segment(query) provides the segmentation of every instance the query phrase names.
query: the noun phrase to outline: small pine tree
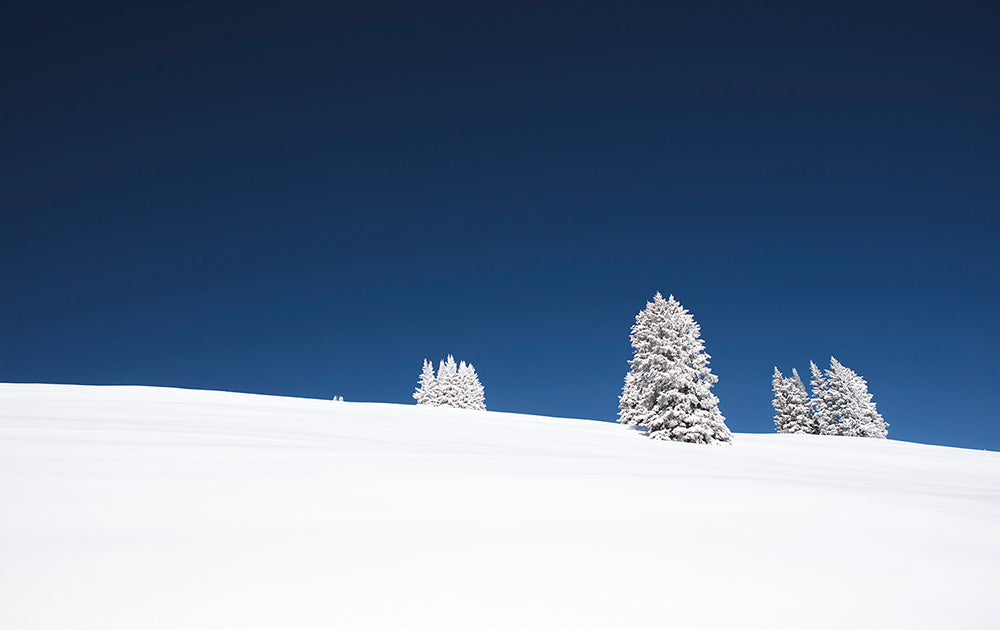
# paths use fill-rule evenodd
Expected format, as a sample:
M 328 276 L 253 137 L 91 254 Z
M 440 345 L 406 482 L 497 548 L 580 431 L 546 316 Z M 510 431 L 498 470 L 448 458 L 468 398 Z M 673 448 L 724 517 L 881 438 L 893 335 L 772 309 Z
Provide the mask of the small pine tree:
M 463 401 L 463 392 L 458 380 L 458 367 L 452 355 L 448 355 L 447 359 L 440 362 L 437 374 L 437 383 L 435 388 L 438 399 L 437 405 L 452 407 L 461 408 Z
M 881 439 L 887 439 L 889 425 L 878 411 L 872 395 L 869 391 L 866 380 L 856 373 L 851 388 L 855 399 L 861 409 L 860 436 Z
M 464 361 L 460 363 L 458 371 L 458 379 L 464 392 L 463 401 L 463 408 L 478 410 L 485 410 L 484 389 L 472 364 L 466 364 Z
M 825 373 L 827 385 L 824 404 L 829 419 L 823 428 L 823 434 L 881 438 L 887 437 L 887 424 L 878 412 L 867 387 L 866 381 L 855 372 L 839 363 L 835 358 L 831 357 L 831 367 Z
M 456 382 L 459 388 L 458 407 L 463 409 L 467 408 L 470 403 L 470 397 L 468 377 L 468 366 L 464 361 L 460 361 L 458 365 L 456 376 Z
M 671 296 L 667 301 L 658 293 L 636 317 L 630 338 L 634 354 L 619 401 L 619 421 L 628 426 L 647 426 L 650 438 L 699 443 L 731 442 L 732 436 L 718 407 L 718 399 L 710 390 L 718 379 L 708 366 L 710 356 L 705 352 L 699 326 L 687 310 Z
M 792 370 L 793 377 L 785 378 L 776 367 L 772 379 L 774 395 L 772 403 L 775 409 L 775 428 L 778 433 L 813 433 L 817 432 L 809 399 L 797 370 Z
M 813 412 L 809 396 L 797 370 L 793 367 L 788 397 L 789 413 L 792 420 L 792 426 L 798 430 L 791 432 L 818 434 L 819 430 Z
M 774 419 L 776 432 L 781 433 L 791 433 L 791 423 L 789 399 L 790 389 L 790 379 L 784 377 L 775 365 L 772 377 L 772 392 L 773 394 L 772 405 L 775 411 Z
M 413 394 L 417 404 L 436 405 L 436 400 L 435 393 L 436 380 L 432 363 L 424 358 L 423 367 L 416 390 Z
M 810 361 L 812 395 L 810 399 L 810 403 L 813 411 L 813 418 L 819 434 L 827 434 L 827 428 L 830 424 L 830 420 L 826 402 L 829 395 L 829 390 L 827 381 L 823 374 L 815 363 Z

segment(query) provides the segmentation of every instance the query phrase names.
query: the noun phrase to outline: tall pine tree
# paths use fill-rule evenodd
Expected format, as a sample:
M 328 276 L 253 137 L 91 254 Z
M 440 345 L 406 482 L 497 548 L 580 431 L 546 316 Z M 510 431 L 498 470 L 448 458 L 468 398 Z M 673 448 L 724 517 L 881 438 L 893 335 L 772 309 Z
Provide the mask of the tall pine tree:
M 463 401 L 463 392 L 458 380 L 458 367 L 452 355 L 448 355 L 446 360 L 440 362 L 436 377 L 437 381 L 435 389 L 438 400 L 438 405 L 452 407 L 461 408 Z
M 809 395 L 797 370 L 793 367 L 789 395 L 789 404 L 792 426 L 799 429 L 795 432 L 803 433 L 818 434 L 819 430 L 813 411 Z
M 827 400 L 829 397 L 829 390 L 827 381 L 820 369 L 814 362 L 810 361 L 811 381 L 812 394 L 810 400 L 813 412 L 813 417 L 816 424 L 818 433 L 826 434 L 826 428 L 830 423 L 827 407 Z
M 436 390 L 435 392 L 436 380 L 432 363 L 424 358 L 423 367 L 416 390 L 413 394 L 417 404 L 436 405 Z
M 708 367 L 710 357 L 705 350 L 699 326 L 690 314 L 671 296 L 667 301 L 658 293 L 636 317 L 630 338 L 634 353 L 619 402 L 619 421 L 626 425 L 647 427 L 650 438 L 699 443 L 731 442 L 732 436 L 718 407 L 718 399 L 710 390 L 718 379 Z
M 772 385 L 774 396 L 772 403 L 775 410 L 775 428 L 778 433 L 817 433 L 818 431 L 805 387 L 797 371 L 793 368 L 792 372 L 793 376 L 789 378 L 783 376 L 776 367 L 772 379 Z
M 824 400 L 827 420 L 822 429 L 823 434 L 881 438 L 887 437 L 887 424 L 878 412 L 867 387 L 866 380 L 831 356 L 831 368 L 825 372 L 826 386 Z
M 790 379 L 784 377 L 775 365 L 772 377 L 772 392 L 773 394 L 772 405 L 775 411 L 774 419 L 776 432 L 781 433 L 785 433 L 794 432 L 790 430 L 791 421 L 789 405 Z
M 463 408 L 469 409 L 482 410 L 486 409 L 484 398 L 484 389 L 472 364 L 466 364 L 464 361 L 460 363 L 458 371 L 458 380 L 464 393 L 463 400 Z

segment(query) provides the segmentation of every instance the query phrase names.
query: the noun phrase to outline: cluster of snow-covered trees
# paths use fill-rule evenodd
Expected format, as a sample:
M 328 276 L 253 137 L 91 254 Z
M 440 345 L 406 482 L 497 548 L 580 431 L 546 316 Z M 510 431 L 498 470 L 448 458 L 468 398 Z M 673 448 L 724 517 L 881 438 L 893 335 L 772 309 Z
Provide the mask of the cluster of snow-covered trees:
M 865 380 L 855 372 L 831 357 L 829 369 L 823 371 L 810 361 L 812 394 L 808 397 L 803 383 L 796 370 L 792 369 L 792 377 L 784 377 L 776 366 L 772 378 L 774 415 L 776 431 L 782 433 L 801 433 L 886 438 L 889 426 L 878 412 Z
M 619 423 L 646 428 L 650 437 L 656 439 L 703 443 L 731 442 L 732 436 L 718 407 L 718 399 L 710 390 L 718 379 L 708 366 L 710 357 L 705 350 L 699 327 L 690 313 L 671 295 L 667 301 L 658 293 L 636 317 L 636 323 L 632 326 L 630 340 L 634 352 L 619 401 Z
M 442 406 L 466 409 L 485 410 L 484 389 L 472 364 L 462 361 L 457 365 L 452 355 L 448 355 L 447 359 L 440 362 L 436 375 L 434 371 L 433 364 L 425 359 L 417 388 L 413 395 L 418 405 Z
M 732 436 L 719 409 L 718 400 L 711 390 L 718 380 L 709 367 L 710 357 L 700 336 L 700 327 L 689 312 L 671 295 L 667 300 L 659 292 L 635 318 L 630 337 L 633 354 L 619 400 L 619 423 L 643 429 L 654 439 L 710 444 L 732 442 Z M 812 395 L 808 395 L 798 372 L 793 368 L 791 377 L 784 377 L 776 367 L 773 377 L 775 424 L 777 432 L 886 438 L 888 425 L 877 411 L 864 379 L 831 357 L 831 367 L 824 373 L 812 362 Z M 484 389 L 473 366 L 462 361 L 458 365 L 450 354 L 435 371 L 432 363 L 425 359 L 414 397 L 418 404 L 485 410 Z
M 792 369 L 792 377 L 784 377 L 775 366 L 772 382 L 774 397 L 772 404 L 775 410 L 775 425 L 778 433 L 818 433 L 815 415 L 812 409 L 810 398 L 796 369 Z

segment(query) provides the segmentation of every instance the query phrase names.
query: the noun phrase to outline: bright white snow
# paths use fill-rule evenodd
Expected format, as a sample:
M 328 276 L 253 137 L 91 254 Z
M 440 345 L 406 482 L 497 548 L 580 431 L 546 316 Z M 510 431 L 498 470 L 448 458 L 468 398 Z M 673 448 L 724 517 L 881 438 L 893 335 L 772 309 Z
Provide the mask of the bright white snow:
M 0 628 L 416 628 L 997 628 L 1000 618 L 1000 454 L 872 439 L 802 435 L 735 435 L 733 445 L 709 446 L 652 441 L 617 424 L 431 407 L 352 403 L 138 387 L 0 385 Z

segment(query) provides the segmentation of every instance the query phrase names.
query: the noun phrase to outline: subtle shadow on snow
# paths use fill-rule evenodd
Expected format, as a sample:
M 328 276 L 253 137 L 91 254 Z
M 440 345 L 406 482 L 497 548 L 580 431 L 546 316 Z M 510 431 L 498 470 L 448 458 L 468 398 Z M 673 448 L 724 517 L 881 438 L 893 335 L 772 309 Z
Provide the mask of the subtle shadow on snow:
M 650 431 L 648 426 L 642 425 L 635 425 L 627 428 L 645 437 L 649 437 Z

